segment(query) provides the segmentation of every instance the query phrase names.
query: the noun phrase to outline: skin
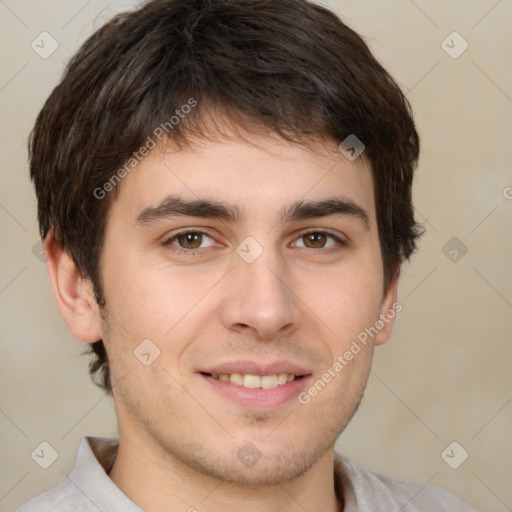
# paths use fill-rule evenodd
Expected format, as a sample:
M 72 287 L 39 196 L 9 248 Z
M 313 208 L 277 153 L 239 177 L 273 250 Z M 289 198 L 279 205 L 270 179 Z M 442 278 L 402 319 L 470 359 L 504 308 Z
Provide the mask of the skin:
M 333 475 L 334 444 L 360 403 L 369 372 L 374 346 L 386 342 L 393 324 L 390 320 L 372 341 L 305 406 L 295 397 L 276 407 L 247 407 L 218 393 L 198 371 L 212 364 L 243 359 L 263 363 L 290 361 L 306 369 L 305 390 L 316 381 L 368 326 L 372 326 L 396 301 L 396 281 L 383 293 L 383 270 L 378 235 L 371 172 L 363 157 L 351 162 L 334 147 L 307 149 L 273 137 L 263 136 L 245 140 L 209 142 L 186 151 L 154 150 L 122 182 L 119 195 L 110 207 L 101 264 L 106 311 L 100 311 L 93 299 L 91 283 L 81 275 L 64 249 L 50 237 L 44 242 L 50 275 L 61 314 L 76 337 L 88 343 L 103 338 L 109 358 L 120 437 L 119 453 L 110 475 L 119 488 L 144 510 L 263 511 L 343 510 L 343 498 L 335 494 Z M 136 217 L 171 194 L 187 200 L 208 199 L 240 207 L 246 217 L 233 223 L 205 217 L 175 216 L 138 224 Z M 322 200 L 335 196 L 354 203 L 368 214 L 368 226 L 356 215 L 338 215 L 280 222 L 281 209 L 301 200 Z M 253 263 L 246 263 L 235 250 L 246 237 L 253 237 L 264 251 Z M 133 353 L 145 338 L 152 340 L 161 354 L 147 367 Z M 262 457 L 251 467 L 246 466 L 236 452 L 249 441 Z M 208 234 L 198 241 L 174 236 L 182 229 Z M 304 230 L 319 233 L 319 238 L 304 237 Z M 347 243 L 341 246 L 331 234 Z

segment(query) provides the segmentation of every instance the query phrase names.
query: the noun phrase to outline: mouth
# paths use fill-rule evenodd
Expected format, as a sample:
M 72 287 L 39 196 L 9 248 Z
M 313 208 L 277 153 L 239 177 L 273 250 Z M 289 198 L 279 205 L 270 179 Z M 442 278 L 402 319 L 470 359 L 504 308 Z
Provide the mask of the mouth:
M 222 364 L 203 370 L 196 372 L 208 386 L 209 390 L 229 401 L 236 404 L 244 409 L 262 411 L 278 407 L 294 399 L 306 386 L 312 375 L 303 368 L 289 363 L 261 364 L 244 361 Z
M 304 378 L 304 375 L 299 375 L 283 373 L 278 374 L 264 375 L 245 374 L 237 373 L 221 373 L 221 374 L 201 372 L 201 374 L 207 377 L 224 382 L 228 382 L 235 385 L 250 389 L 271 389 L 282 386 L 297 379 Z

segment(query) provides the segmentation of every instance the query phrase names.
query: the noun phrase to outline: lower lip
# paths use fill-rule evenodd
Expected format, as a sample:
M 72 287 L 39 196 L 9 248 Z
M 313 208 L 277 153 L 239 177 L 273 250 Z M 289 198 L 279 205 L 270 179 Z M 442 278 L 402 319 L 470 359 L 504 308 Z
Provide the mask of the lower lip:
M 282 385 L 270 389 L 256 388 L 248 388 L 210 377 L 204 374 L 200 374 L 204 381 L 214 388 L 217 392 L 231 400 L 246 408 L 256 410 L 265 410 L 278 407 L 293 399 L 305 388 L 310 376 L 305 376 Z

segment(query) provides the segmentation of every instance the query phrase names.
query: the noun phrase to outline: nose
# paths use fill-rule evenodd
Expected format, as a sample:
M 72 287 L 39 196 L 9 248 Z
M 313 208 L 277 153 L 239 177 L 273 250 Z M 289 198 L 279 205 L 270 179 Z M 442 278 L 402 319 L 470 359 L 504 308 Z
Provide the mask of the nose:
M 270 250 L 265 250 L 261 256 L 254 262 L 248 263 L 240 258 L 236 263 L 230 274 L 229 292 L 225 299 L 221 309 L 222 322 L 227 329 L 232 330 L 264 340 L 270 340 L 279 336 L 288 335 L 298 327 L 302 314 L 297 292 L 294 288 L 290 272 L 283 261 Z

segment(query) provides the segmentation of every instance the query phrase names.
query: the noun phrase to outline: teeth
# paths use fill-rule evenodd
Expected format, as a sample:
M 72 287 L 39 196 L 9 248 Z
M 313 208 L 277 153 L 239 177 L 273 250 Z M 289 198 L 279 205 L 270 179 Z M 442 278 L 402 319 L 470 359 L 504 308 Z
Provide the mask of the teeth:
M 278 377 L 278 385 L 282 385 L 287 383 L 288 379 L 288 375 L 286 374 L 279 374 Z
M 211 374 L 211 377 L 215 379 L 252 389 L 258 388 L 269 389 L 283 385 L 294 380 L 296 375 L 290 374 L 277 374 L 261 376 L 246 374 L 232 373 L 234 374 Z
M 243 386 L 244 382 L 244 378 L 242 375 L 237 373 L 234 373 L 230 375 L 230 382 L 237 385 Z
M 270 376 L 265 376 L 261 377 L 261 387 L 264 389 L 269 389 L 274 388 L 278 386 L 278 376 L 276 375 L 268 375 Z
M 243 376 L 243 386 L 247 388 L 260 388 L 261 386 L 261 377 L 253 375 L 247 374 Z

